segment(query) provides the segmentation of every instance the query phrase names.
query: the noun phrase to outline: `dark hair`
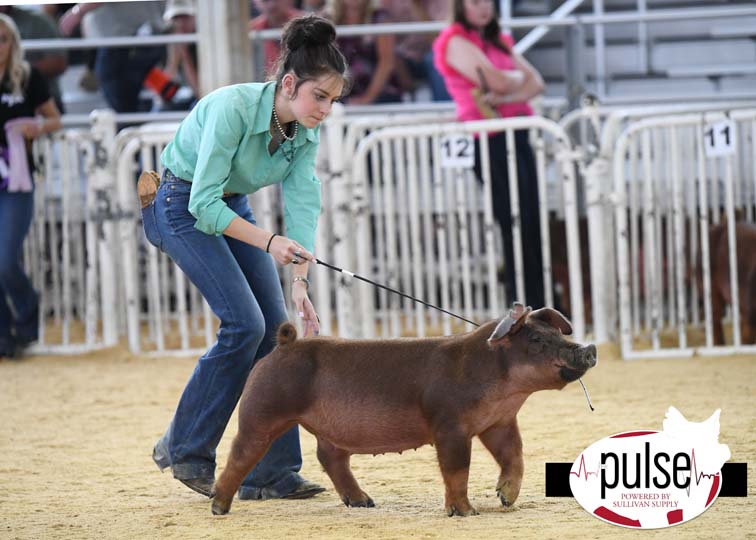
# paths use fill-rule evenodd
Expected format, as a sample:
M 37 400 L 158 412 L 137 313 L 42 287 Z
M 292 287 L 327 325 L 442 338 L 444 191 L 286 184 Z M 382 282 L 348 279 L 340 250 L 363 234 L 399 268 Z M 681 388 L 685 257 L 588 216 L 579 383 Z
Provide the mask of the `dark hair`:
M 336 30 L 332 23 L 325 18 L 315 15 L 307 15 L 290 20 L 284 27 L 281 40 L 281 51 L 276 63 L 275 78 L 277 87 L 281 87 L 283 77 L 291 71 L 298 79 L 295 85 L 294 96 L 302 83 L 329 74 L 339 75 L 344 81 L 344 94 L 348 92 L 349 82 L 348 66 L 344 56 L 336 45 Z
M 494 16 L 490 22 L 483 28 L 483 41 L 487 42 L 511 56 L 512 52 L 508 46 L 501 38 L 501 28 L 498 21 L 499 11 L 498 2 L 492 0 L 494 7 Z M 469 30 L 473 28 L 471 24 L 466 19 L 464 13 L 464 0 L 452 0 L 452 15 L 453 21 L 462 24 L 465 28 Z

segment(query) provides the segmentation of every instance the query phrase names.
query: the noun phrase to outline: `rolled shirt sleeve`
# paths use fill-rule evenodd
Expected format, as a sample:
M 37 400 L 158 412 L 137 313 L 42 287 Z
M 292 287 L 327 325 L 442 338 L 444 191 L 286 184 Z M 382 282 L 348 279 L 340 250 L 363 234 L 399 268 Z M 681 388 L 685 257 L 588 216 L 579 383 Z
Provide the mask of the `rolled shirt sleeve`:
M 319 180 L 314 174 L 316 157 L 318 149 L 318 143 L 308 142 L 301 155 L 292 164 L 292 169 L 282 183 L 282 189 L 284 209 L 284 221 L 287 236 L 298 242 L 306 249 L 313 252 L 318 219 L 321 211 L 321 184 Z
M 236 102 L 236 97 L 232 96 L 229 100 L 214 100 L 209 102 L 205 110 L 188 208 L 189 212 L 196 218 L 195 228 L 208 234 L 221 235 L 237 215 L 222 199 L 225 184 L 228 182 L 233 157 L 236 153 L 246 128 L 244 119 Z

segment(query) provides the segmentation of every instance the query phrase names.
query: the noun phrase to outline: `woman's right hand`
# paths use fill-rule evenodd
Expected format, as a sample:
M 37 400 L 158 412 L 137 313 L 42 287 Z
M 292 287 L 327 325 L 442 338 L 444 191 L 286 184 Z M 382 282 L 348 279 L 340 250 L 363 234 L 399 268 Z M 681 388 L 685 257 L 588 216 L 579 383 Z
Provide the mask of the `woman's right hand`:
M 315 257 L 297 242 L 284 236 L 276 235 L 271 239 L 268 251 L 278 263 L 285 265 L 291 263 L 298 264 L 305 261 L 316 262 Z

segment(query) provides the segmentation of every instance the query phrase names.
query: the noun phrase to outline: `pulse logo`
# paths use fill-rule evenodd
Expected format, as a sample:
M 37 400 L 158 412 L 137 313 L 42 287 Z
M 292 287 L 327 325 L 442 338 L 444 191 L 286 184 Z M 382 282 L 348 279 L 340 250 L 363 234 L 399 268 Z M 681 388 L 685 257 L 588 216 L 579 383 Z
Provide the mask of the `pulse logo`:
M 650 529 L 667 527 L 691 520 L 702 513 L 714 503 L 721 487 L 720 467 L 730 458 L 729 447 L 718 443 L 720 410 L 715 411 L 709 419 L 702 423 L 688 422 L 676 408 L 670 407 L 663 422 L 663 432 L 650 430 L 620 433 L 595 442 L 580 454 L 573 464 L 570 474 L 570 484 L 574 497 L 585 510 L 606 522 L 626 527 Z

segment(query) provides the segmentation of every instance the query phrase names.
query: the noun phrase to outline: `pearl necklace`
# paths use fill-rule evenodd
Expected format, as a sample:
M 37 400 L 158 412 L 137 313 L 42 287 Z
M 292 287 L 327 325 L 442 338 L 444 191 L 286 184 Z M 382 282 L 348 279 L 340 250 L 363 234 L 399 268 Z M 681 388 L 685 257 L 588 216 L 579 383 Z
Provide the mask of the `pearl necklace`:
M 273 116 L 274 121 L 278 130 L 285 140 L 289 141 L 293 141 L 296 137 L 298 132 L 298 122 L 295 121 L 294 126 L 294 130 L 293 134 L 290 138 L 283 129 L 278 118 L 276 110 L 274 105 L 272 110 Z

